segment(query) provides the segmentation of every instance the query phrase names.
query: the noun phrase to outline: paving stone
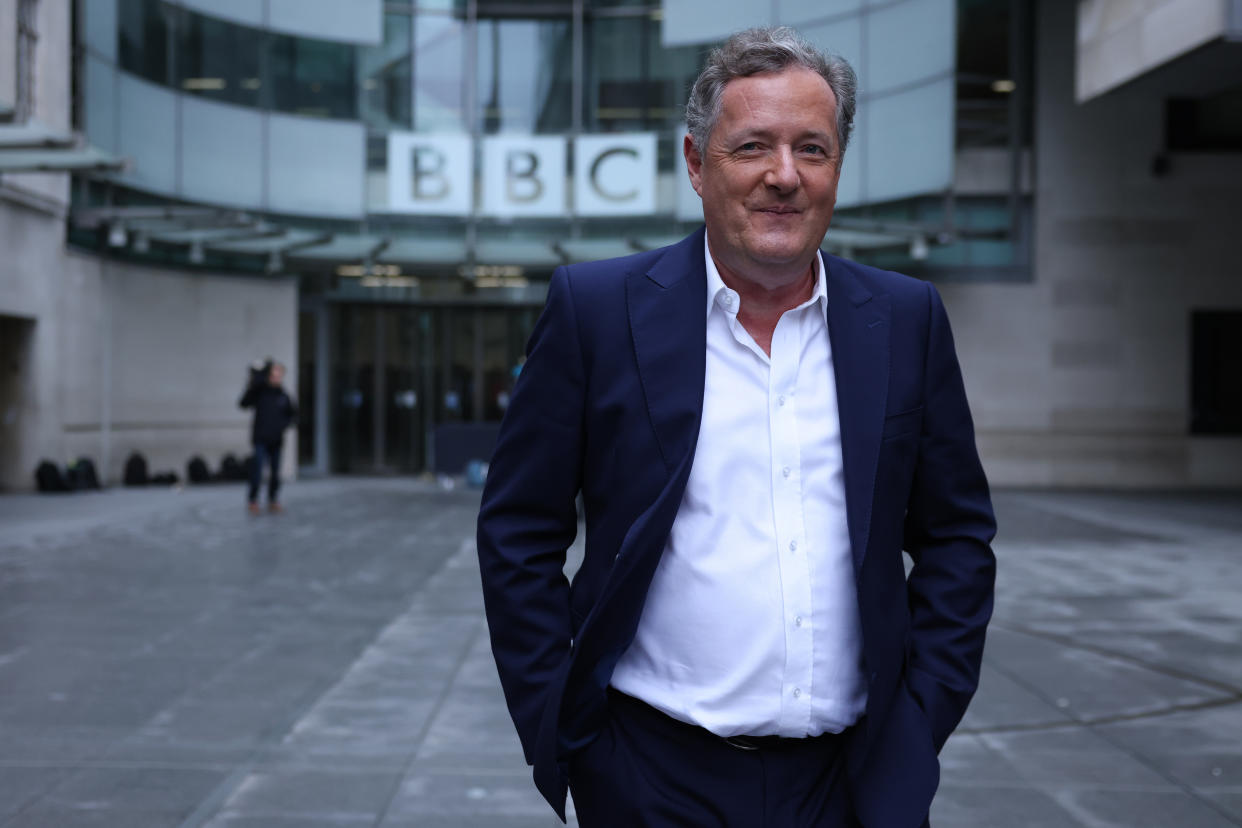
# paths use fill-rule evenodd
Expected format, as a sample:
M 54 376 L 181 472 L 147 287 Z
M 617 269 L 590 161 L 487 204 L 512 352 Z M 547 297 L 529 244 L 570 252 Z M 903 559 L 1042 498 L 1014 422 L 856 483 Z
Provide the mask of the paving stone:
M 111 492 L 83 498 L 0 497 L 0 822 L 8 826 L 280 828 L 377 825 L 428 828 L 552 828 L 560 823 L 536 792 L 500 692 L 483 619 L 473 535 L 478 494 L 405 479 L 302 480 L 288 486 L 286 516 L 250 520 L 237 487 Z M 941 754 L 942 786 L 931 815 L 937 828 L 1146 826 L 1200 828 L 1242 824 L 1242 572 L 1242 521 L 1235 500 L 1209 495 L 1163 496 L 999 492 L 998 607 L 976 702 Z M 574 573 L 583 553 L 580 536 L 565 567 Z
M 104 810 L 158 811 L 162 812 L 183 811 L 187 814 L 226 777 L 227 773 L 218 771 L 141 767 L 126 768 L 114 767 L 83 768 L 67 778 L 46 794 L 41 803 L 50 807 L 61 807 L 81 811 Z
M 1185 712 L 1149 720 L 1116 723 L 1098 728 L 1100 733 L 1146 760 L 1183 784 L 1202 789 L 1242 787 L 1242 721 L 1237 704 L 1219 707 Z
M 234 817 L 269 817 L 315 819 L 326 819 L 344 822 L 367 821 L 372 825 L 387 805 L 401 778 L 398 772 L 378 773 L 357 773 L 340 768 L 332 771 L 290 770 L 266 770 L 246 776 L 228 802 L 227 812 Z
M 930 823 L 937 828 L 999 828 L 1011 826 L 1025 828 L 1082 828 L 1083 824 L 1075 819 L 1052 797 L 1041 791 L 1019 786 L 990 786 L 977 784 L 961 785 L 941 784 L 930 814 Z
M 1067 727 L 1051 730 L 983 734 L 979 738 L 991 750 L 1004 757 L 1023 779 L 1036 785 L 1149 787 L 1162 789 L 1171 787 L 1171 783 L 1128 752 L 1084 728 Z
M 1094 790 L 1063 790 L 1056 793 L 1057 801 L 1082 824 L 1088 828 L 1133 828 L 1137 826 L 1167 826 L 1174 828 L 1190 825 L 1200 828 L 1236 828 L 1237 823 L 1224 815 L 1203 800 L 1179 791 Z

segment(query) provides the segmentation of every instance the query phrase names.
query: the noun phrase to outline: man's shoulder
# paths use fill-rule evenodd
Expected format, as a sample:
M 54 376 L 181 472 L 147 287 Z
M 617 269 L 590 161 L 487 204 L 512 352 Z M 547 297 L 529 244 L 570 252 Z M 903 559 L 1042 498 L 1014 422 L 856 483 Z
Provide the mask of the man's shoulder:
M 927 294 L 927 283 L 923 280 L 893 271 L 885 270 L 832 255 L 824 252 L 823 257 L 830 279 L 834 273 L 852 278 L 871 293 L 878 295 L 889 295 L 902 298 L 924 298 Z

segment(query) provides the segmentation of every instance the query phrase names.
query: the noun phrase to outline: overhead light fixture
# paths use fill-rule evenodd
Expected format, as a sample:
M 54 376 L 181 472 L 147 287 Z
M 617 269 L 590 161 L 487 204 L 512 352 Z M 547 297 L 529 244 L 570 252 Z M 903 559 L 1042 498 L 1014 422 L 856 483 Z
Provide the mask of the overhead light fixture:
M 284 266 L 283 257 L 280 250 L 273 250 L 269 255 L 266 267 L 266 272 L 270 274 L 282 271 Z
M 187 78 L 182 81 L 182 88 L 188 91 L 217 91 L 225 89 L 227 85 L 225 79 L 221 78 L 205 77 Z
M 929 254 L 929 245 L 926 237 L 921 234 L 917 234 L 912 239 L 910 245 L 909 254 L 911 258 L 917 261 L 922 261 L 927 259 Z
M 1010 79 L 996 79 L 991 84 L 992 91 L 1001 94 L 1006 94 L 1014 92 L 1016 88 L 1016 83 Z
M 141 233 L 137 233 L 134 238 L 133 245 L 133 251 L 140 254 L 144 254 L 148 253 L 150 248 L 149 239 L 146 234 Z
M 188 253 L 188 259 L 190 263 L 197 265 L 203 264 L 205 260 L 205 255 L 202 242 L 201 240 L 195 240 L 190 245 Z
M 107 237 L 108 245 L 114 248 L 122 248 L 128 243 L 128 235 L 124 226 L 119 222 L 110 223 Z

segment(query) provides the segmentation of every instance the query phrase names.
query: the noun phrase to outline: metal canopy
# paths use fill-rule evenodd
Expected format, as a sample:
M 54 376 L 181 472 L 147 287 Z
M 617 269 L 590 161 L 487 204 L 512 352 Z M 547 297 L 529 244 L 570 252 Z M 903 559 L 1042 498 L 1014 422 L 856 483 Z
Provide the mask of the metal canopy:
M 207 227 L 158 231 L 148 231 L 136 230 L 136 232 L 145 232 L 150 240 L 170 244 L 184 244 L 203 243 L 214 247 L 226 242 L 278 235 L 282 231 L 276 228 L 241 225 L 231 226 Z
M 821 244 L 822 248 L 838 250 L 849 248 L 856 249 L 865 249 L 904 246 L 910 244 L 914 234 L 909 235 L 840 228 L 830 228 L 825 239 Z
M 253 223 L 247 214 L 236 211 L 205 207 L 170 206 L 109 206 L 89 207 L 73 210 L 73 221 L 75 225 L 88 228 L 119 222 L 138 230 L 184 229 L 201 225 L 216 226 L 227 223 L 241 226 Z
M 124 169 L 125 162 L 91 147 L 79 149 L 0 149 L 0 173 L 27 172 L 84 172 L 88 171 L 99 172 L 119 171 Z
M 559 242 L 558 247 L 565 252 L 568 259 L 572 262 L 581 262 L 615 258 L 633 254 L 636 250 L 625 239 L 572 239 Z
M 480 239 L 476 247 L 476 261 L 485 264 L 529 266 L 534 267 L 554 267 L 563 263 L 562 257 L 547 242 L 528 240 Z
M 213 251 L 237 254 L 264 255 L 288 252 L 304 246 L 323 243 L 331 238 L 329 234 L 310 231 L 289 229 L 272 234 L 242 239 L 214 242 L 207 242 L 207 248 Z
M 76 148 L 80 139 L 72 133 L 50 128 L 36 122 L 31 121 L 25 123 L 0 125 L 0 149 L 29 149 Z
M 646 236 L 634 239 L 632 244 L 643 250 L 651 250 L 675 244 L 683 239 L 685 235 L 670 235 L 668 236 Z
M 357 263 L 376 258 L 388 245 L 390 240 L 386 237 L 371 235 L 339 234 L 324 242 L 299 248 L 293 255 L 297 258 L 317 261 L 337 263 Z
M 88 145 L 81 135 L 48 127 L 33 120 L 18 124 L 0 124 L 0 172 L 21 172 L 114 171 L 124 169 L 124 161 Z
M 379 261 L 387 263 L 434 264 L 445 264 L 460 265 L 466 261 L 466 245 L 464 239 L 416 239 L 406 238 L 394 240 L 379 256 Z

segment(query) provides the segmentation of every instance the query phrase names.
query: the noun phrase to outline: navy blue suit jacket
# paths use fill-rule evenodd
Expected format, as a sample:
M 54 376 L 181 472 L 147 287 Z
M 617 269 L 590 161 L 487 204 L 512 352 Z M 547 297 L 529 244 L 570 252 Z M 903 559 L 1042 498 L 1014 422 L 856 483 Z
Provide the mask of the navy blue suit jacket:
M 564 819 L 568 757 L 595 737 L 606 713 L 606 689 L 616 662 L 633 639 L 645 596 L 681 500 L 695 452 L 703 405 L 707 288 L 702 228 L 676 245 L 624 258 L 557 268 L 505 418 L 485 486 L 478 526 L 478 549 L 491 642 L 507 702 L 540 791 Z M 828 323 L 840 413 L 848 528 L 856 571 L 868 692 L 866 715 L 851 732 L 847 752 L 854 805 L 867 828 L 917 826 L 925 818 L 940 775 L 936 754 L 959 721 L 977 686 L 986 625 L 992 609 L 995 562 L 990 546 L 995 524 L 945 310 L 931 284 L 825 255 Z M 585 507 L 585 558 L 571 585 L 563 574 L 566 552 L 577 532 L 576 496 L 581 490 Z M 914 561 L 907 578 L 902 550 Z

